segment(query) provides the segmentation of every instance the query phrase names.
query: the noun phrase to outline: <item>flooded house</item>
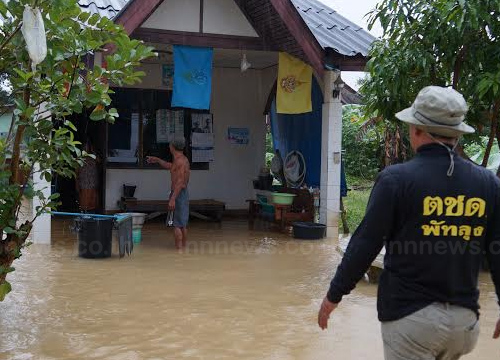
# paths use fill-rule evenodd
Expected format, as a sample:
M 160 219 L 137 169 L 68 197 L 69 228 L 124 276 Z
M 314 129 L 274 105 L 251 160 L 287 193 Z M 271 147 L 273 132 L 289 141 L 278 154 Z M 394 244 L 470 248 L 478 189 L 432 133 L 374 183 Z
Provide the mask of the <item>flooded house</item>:
M 328 235 L 336 238 L 340 209 L 342 92 L 348 100 L 355 92 L 342 82 L 341 73 L 345 71 L 363 71 L 373 39 L 372 35 L 317 0 L 253 0 L 249 1 L 227 0 L 79 0 L 82 10 L 111 18 L 124 27 L 130 36 L 154 47 L 157 57 L 145 61 L 139 68 L 146 73 L 141 83 L 130 87 L 114 88 L 113 103 L 121 116 L 114 124 L 94 123 L 84 116 L 78 118 L 79 136 L 83 144 L 90 141 L 99 159 L 99 202 L 96 212 L 113 213 L 129 209 L 123 206 L 123 185 L 135 186 L 134 198 L 161 207 L 169 193 L 169 173 L 146 163 L 145 156 L 152 155 L 169 159 L 168 143 L 172 136 L 184 136 L 188 145 L 186 153 L 191 162 L 190 198 L 199 201 L 209 199 L 222 206 L 229 212 L 248 212 L 248 200 L 255 197 L 252 182 L 265 164 L 265 138 L 270 124 L 275 146 L 283 154 L 298 150 L 303 154 L 307 168 L 304 181 L 307 186 L 320 188 L 320 221 L 328 226 Z M 209 105 L 202 109 L 172 103 L 175 48 L 205 49 L 211 52 L 211 84 L 207 91 Z M 311 68 L 311 109 L 301 114 L 281 114 L 276 107 L 279 61 L 279 54 L 286 54 Z M 77 210 L 78 199 L 73 181 L 56 177 L 54 187 L 61 195 L 64 210 Z M 105 66 L 102 53 L 91 56 L 95 66 Z M 48 218 L 36 220 L 46 235 L 50 226 Z M 197 133 L 200 126 L 208 129 L 203 133 Z

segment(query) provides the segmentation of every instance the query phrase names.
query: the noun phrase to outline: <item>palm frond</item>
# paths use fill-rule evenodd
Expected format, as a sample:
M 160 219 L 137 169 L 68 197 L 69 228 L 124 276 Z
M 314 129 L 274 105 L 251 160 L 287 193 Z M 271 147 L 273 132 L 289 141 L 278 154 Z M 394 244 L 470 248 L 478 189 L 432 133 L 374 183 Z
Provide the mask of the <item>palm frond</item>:
M 379 116 L 380 117 L 373 117 L 364 122 L 360 127 L 357 134 L 356 135 L 356 141 L 361 141 L 367 134 L 371 129 L 375 128 L 376 125 L 382 121 L 383 121 L 383 118 Z

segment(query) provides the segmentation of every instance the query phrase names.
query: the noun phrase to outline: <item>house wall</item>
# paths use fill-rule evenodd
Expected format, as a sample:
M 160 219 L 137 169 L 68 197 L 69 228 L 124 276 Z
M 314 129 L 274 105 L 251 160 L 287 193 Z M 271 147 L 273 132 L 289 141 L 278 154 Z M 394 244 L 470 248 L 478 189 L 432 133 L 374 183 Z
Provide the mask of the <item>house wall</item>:
M 213 72 L 213 85 L 211 107 L 214 121 L 215 143 L 215 161 L 211 163 L 208 171 L 198 170 L 192 171 L 189 189 L 191 199 L 203 199 L 210 198 L 226 202 L 227 209 L 245 209 L 247 205 L 245 200 L 253 197 L 252 180 L 257 177 L 260 168 L 264 165 L 265 151 L 265 120 L 263 112 L 274 77 L 270 71 L 250 70 L 242 74 L 239 69 L 215 68 Z M 128 169 L 108 169 L 106 176 L 106 210 L 116 210 L 123 183 L 137 184 L 136 195 L 137 199 L 147 200 L 167 199 L 170 187 L 170 176 L 168 171 L 160 170 Z M 227 139 L 228 127 L 245 127 L 250 129 L 250 145 L 231 145 Z M 142 84 L 142 88 L 160 88 L 157 74 L 153 72 L 146 76 Z
M 167 1 L 163 1 L 159 7 L 155 11 L 145 22 L 141 27 L 148 28 L 152 28 L 166 30 L 197 32 L 199 31 L 200 5 L 200 0 L 169 0 Z
M 235 0 L 204 0 L 204 10 L 203 33 L 223 34 L 243 36 L 258 37 L 258 35 L 234 1 Z
M 142 71 L 146 73 L 146 76 L 142 78 L 142 82 L 131 85 L 128 87 L 135 88 L 145 88 L 163 90 L 173 90 L 162 84 L 162 68 L 163 64 L 159 62 L 154 63 L 146 63 L 136 68 L 136 71 Z M 164 63 L 171 64 L 174 60 L 164 61 Z
M 204 0 L 203 15 L 203 33 L 234 35 L 239 36 L 259 37 L 257 33 L 233 0 Z M 163 2 L 151 16 L 145 22 L 141 27 L 174 31 L 200 32 L 200 0 L 170 0 Z
M 8 133 L 12 119 L 12 112 L 11 114 L 10 112 L 0 116 L 0 137 L 2 133 L 6 135 Z
M 23 197 L 20 210 L 19 209 L 19 214 L 17 218 L 17 226 L 20 226 L 27 221 L 31 221 L 33 218 L 33 208 L 32 203 L 33 203 L 31 199 L 27 199 Z M 28 242 L 32 241 L 33 237 L 33 230 L 28 237 L 27 240 Z
M 266 102 L 268 96 L 277 78 L 278 68 L 277 64 L 276 66 L 267 67 L 266 69 L 262 70 L 263 83 L 266 88 L 265 87 L 266 95 Z

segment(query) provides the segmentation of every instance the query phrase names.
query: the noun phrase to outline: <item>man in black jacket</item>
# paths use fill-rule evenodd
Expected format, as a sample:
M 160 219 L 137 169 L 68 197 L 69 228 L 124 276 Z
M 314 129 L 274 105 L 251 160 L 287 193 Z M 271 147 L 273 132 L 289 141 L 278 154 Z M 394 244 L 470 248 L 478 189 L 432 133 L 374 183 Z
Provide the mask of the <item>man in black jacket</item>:
M 463 122 L 468 108 L 463 96 L 451 88 L 430 86 L 421 90 L 412 106 L 396 114 L 398 119 L 409 124 L 410 140 L 416 155 L 410 162 L 389 167 L 380 173 L 371 194 L 364 219 L 353 235 L 318 315 L 319 326 L 325 330 L 330 315 L 344 296 L 350 293 L 385 245 L 386 249 L 383 272 L 380 279 L 377 309 L 382 326 L 385 360 L 422 359 L 453 360 L 472 351 L 476 344 L 479 332 L 478 276 L 483 257 L 487 257 L 497 294 L 500 300 L 500 180 L 491 172 L 457 156 L 454 151 L 461 135 L 475 131 Z M 494 338 L 500 337 L 500 319 L 494 332 Z

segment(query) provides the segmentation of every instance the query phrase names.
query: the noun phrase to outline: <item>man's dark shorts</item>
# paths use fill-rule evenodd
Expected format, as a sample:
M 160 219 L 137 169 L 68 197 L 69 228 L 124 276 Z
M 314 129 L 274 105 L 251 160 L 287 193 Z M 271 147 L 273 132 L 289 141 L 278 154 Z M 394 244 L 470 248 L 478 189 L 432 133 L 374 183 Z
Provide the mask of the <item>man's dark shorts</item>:
M 178 196 L 177 195 L 176 201 L 173 222 L 173 226 L 179 228 L 186 228 L 188 224 L 189 216 L 189 197 L 187 189 L 182 189 Z

